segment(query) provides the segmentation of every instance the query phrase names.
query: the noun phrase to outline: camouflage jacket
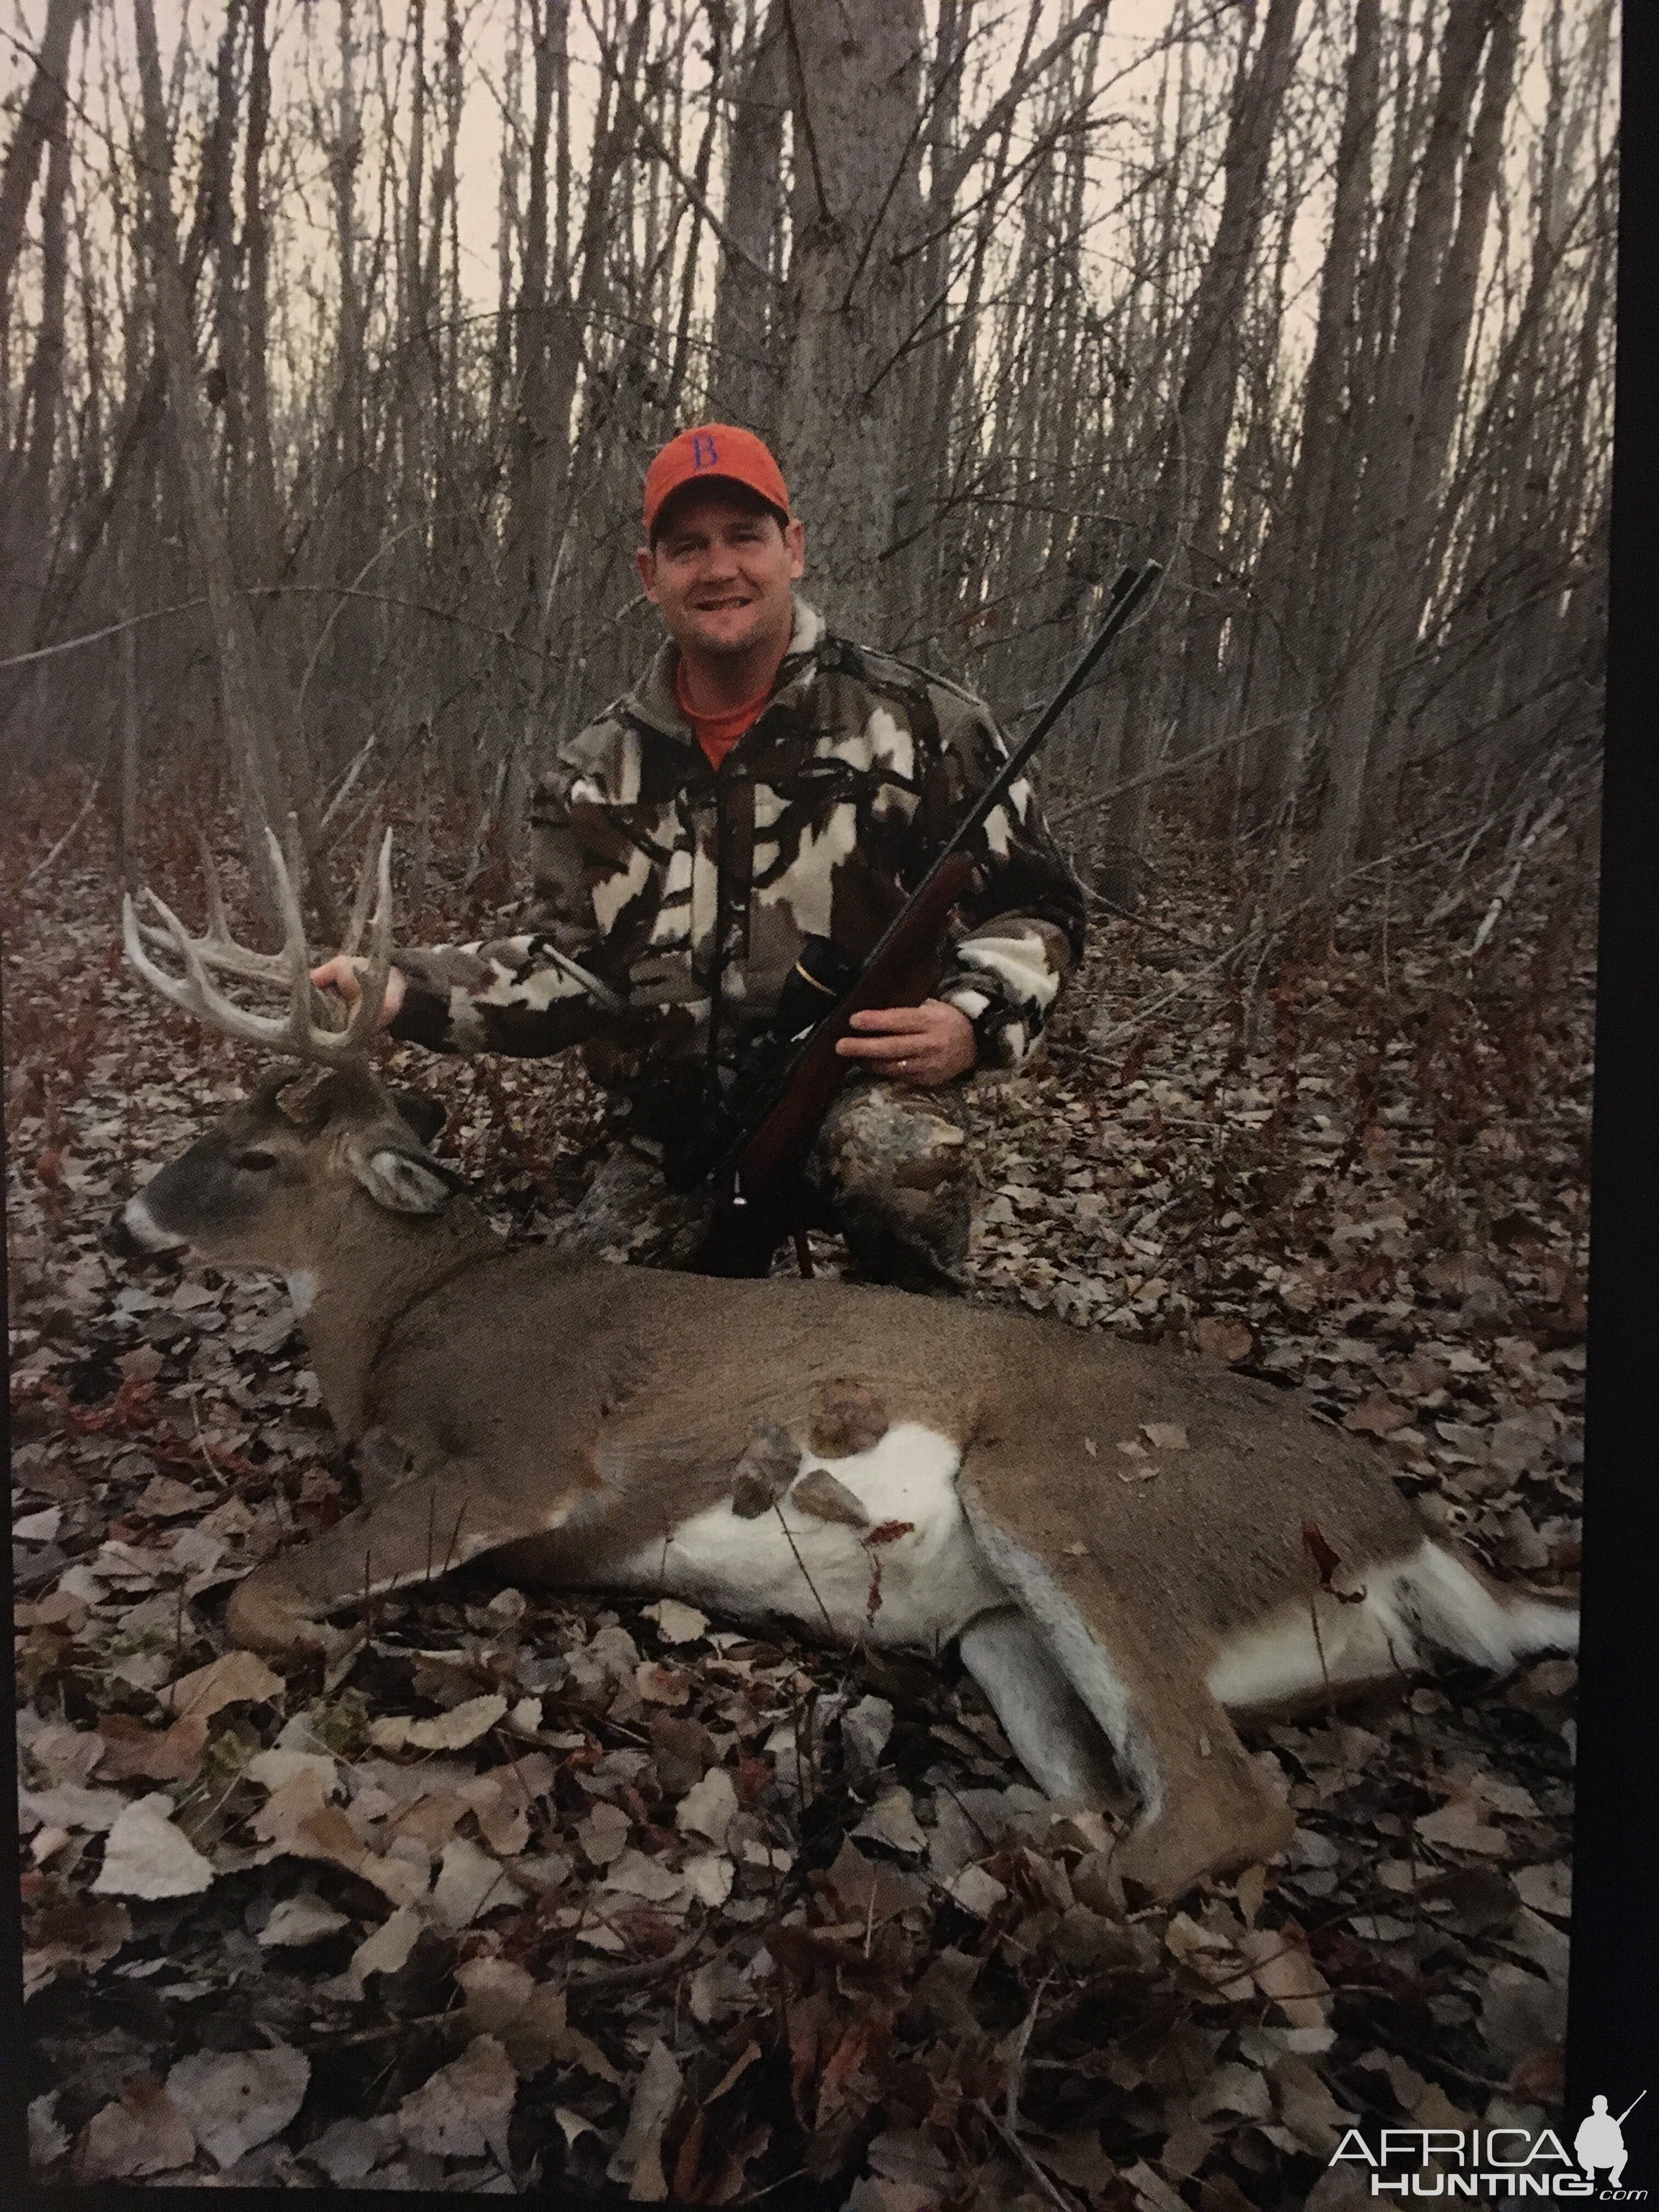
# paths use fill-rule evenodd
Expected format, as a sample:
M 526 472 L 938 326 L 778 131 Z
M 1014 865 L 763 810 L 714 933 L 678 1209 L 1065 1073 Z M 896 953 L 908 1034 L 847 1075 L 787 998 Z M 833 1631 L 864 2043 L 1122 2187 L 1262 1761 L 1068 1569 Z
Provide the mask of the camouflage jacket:
M 592 1072 L 608 1090 L 635 1095 L 670 1073 L 721 1063 L 770 1016 L 805 936 L 823 933 L 863 958 L 1006 754 L 988 709 L 969 693 L 896 659 L 829 635 L 819 615 L 798 600 L 794 630 L 768 706 L 715 771 L 682 717 L 676 696 L 677 647 L 665 644 L 641 683 L 566 745 L 532 799 L 535 897 L 526 933 L 471 945 L 397 951 L 410 987 L 391 1033 L 437 1050 L 544 1054 L 582 1042 Z M 963 923 L 936 993 L 974 1021 L 981 1066 L 1009 1067 L 1023 1060 L 1051 1009 L 1063 972 L 1081 950 L 1085 902 L 1021 778 L 977 835 L 979 874 L 959 909 Z M 625 1005 L 620 1012 L 598 1003 L 587 981 L 562 962 L 572 962 Z

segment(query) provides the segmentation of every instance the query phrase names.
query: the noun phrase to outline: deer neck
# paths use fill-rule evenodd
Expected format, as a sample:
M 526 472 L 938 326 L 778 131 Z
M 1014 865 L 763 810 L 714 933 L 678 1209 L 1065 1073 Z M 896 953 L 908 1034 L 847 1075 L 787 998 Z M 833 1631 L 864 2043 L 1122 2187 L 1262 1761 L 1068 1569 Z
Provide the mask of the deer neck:
M 434 1218 L 406 1218 L 392 1215 L 362 1199 L 349 1202 L 322 1267 L 290 1272 L 288 1283 L 330 1417 L 343 1435 L 356 1438 L 368 1425 L 367 1407 L 370 1377 L 389 1333 L 401 1316 L 453 1276 L 500 1255 L 504 1246 L 468 1200 L 457 1197 Z

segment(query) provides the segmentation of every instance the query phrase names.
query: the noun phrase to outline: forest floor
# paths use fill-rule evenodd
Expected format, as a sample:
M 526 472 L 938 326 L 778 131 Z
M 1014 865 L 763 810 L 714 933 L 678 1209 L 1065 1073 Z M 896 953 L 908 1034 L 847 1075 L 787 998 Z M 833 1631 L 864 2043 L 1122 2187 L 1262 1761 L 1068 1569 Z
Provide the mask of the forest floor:
M 2 826 L 16 1665 L 26 1989 L 21 2071 L 36 2179 L 387 2187 L 915 2212 L 928 2207 L 1334 2209 L 1368 2194 L 1364 2167 L 1329 2163 L 1346 2127 L 1553 2124 L 1563 2076 L 1575 1667 L 1547 1658 L 1501 1685 L 1451 1669 L 1383 1701 L 1250 1738 L 1297 1822 L 1285 1856 L 1159 1910 L 1126 1910 L 1105 1814 L 1056 1815 L 1032 1789 L 961 1670 L 736 1632 L 684 1606 L 570 1601 L 495 1587 L 483 1571 L 379 1603 L 369 1638 L 340 1669 L 278 1674 L 225 1644 L 226 1595 L 250 1565 L 337 1519 L 354 1491 L 280 1285 L 108 1256 L 99 1241 L 117 1205 L 248 1083 L 258 1059 L 156 1005 L 123 967 L 105 833 L 91 818 L 48 870 L 25 880 L 74 811 L 66 789 Z M 1103 920 L 1041 1071 L 978 1088 L 973 1109 L 983 1182 L 975 1267 L 985 1292 L 1081 1325 L 1173 1342 L 1272 1381 L 1374 1443 L 1428 1520 L 1538 1591 L 1570 1592 L 1577 1561 L 1593 986 L 1590 890 L 1541 860 L 1472 965 L 1487 882 L 1424 928 L 1437 884 L 1370 884 L 1348 910 L 1335 953 L 1220 964 L 1237 892 L 1230 866 L 1170 823 L 1144 917 Z M 526 1236 L 579 1188 L 595 1123 L 583 1076 L 561 1063 L 441 1063 L 404 1053 L 402 1065 L 451 1108 L 444 1146 Z M 201 913 L 182 826 L 159 874 Z M 459 893 L 422 917 L 426 936 L 464 920 Z

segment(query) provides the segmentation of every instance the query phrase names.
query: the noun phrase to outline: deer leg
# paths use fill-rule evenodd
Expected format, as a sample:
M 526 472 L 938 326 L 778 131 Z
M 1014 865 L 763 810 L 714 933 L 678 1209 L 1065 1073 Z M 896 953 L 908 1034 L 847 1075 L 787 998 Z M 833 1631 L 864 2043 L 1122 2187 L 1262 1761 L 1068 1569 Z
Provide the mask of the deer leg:
M 413 1477 L 371 1504 L 359 1508 L 314 1540 L 257 1569 L 235 1588 L 228 1609 L 227 1626 L 234 1640 L 246 1647 L 278 1655 L 331 1650 L 340 1639 L 325 1626 L 327 1614 L 350 1602 L 433 1579 L 478 1555 L 556 1523 L 582 1493 L 550 1480 L 549 1493 L 562 1498 L 562 1509 L 537 1522 L 523 1504 L 502 1498 L 476 1470 L 451 1461 L 433 1473 Z
M 1096 1723 L 1024 1613 L 1011 1607 L 980 1616 L 961 1634 L 958 1646 L 964 1666 L 983 1692 L 1015 1753 L 1037 1785 L 1050 1797 L 1100 1807 L 1115 1796 Z
M 1036 1638 L 1108 1737 L 1121 1770 L 1140 1796 L 1141 1817 L 1117 1849 L 1119 1872 L 1162 1899 L 1175 1898 L 1198 1880 L 1269 1857 L 1287 1843 L 1294 1822 L 1246 1752 L 1226 1714 L 1207 1688 L 1198 1655 L 1184 1650 L 1178 1624 L 1165 1620 L 1149 1635 L 1126 1600 L 1092 1560 L 1067 1561 L 1066 1588 L 1042 1561 L 1018 1544 L 972 1501 L 969 1519 L 988 1562 L 1021 1608 Z

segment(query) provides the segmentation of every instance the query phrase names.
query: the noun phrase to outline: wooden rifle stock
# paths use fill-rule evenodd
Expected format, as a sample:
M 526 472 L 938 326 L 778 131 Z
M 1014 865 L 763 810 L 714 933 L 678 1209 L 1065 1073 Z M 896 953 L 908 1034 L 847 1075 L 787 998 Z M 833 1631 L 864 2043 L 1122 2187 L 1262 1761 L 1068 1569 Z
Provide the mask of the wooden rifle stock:
M 905 911 L 902 932 L 884 942 L 835 1010 L 814 1031 L 781 1098 L 748 1142 L 736 1164 L 739 1188 L 749 1198 L 768 1192 L 790 1162 L 800 1158 L 841 1084 L 857 1064 L 837 1054 L 837 1041 L 850 1032 L 852 1015 L 866 1009 L 919 1005 L 929 994 L 943 969 L 943 939 L 948 917 L 974 872 L 972 861 L 957 853 L 932 877 Z
M 695 1267 L 714 1275 L 763 1274 L 777 1243 L 788 1227 L 787 1177 L 805 1158 L 825 1110 L 856 1062 L 838 1055 L 836 1048 L 858 1011 L 919 1004 L 930 994 L 942 972 L 945 924 L 975 872 L 964 846 L 1008 792 L 1053 726 L 1161 574 L 1159 563 L 1150 562 L 1124 569 L 1116 580 L 1103 623 L 1033 728 L 981 794 L 923 880 L 879 940 L 860 976 L 786 1066 L 768 1097 L 755 1103 L 759 1118 L 729 1143 L 709 1172 L 721 1195 Z
M 780 1097 L 737 1153 L 715 1171 L 720 1195 L 694 1266 L 701 1272 L 724 1277 L 764 1274 L 778 1243 L 793 1226 L 788 1200 L 790 1171 L 804 1160 L 828 1106 L 857 1063 L 836 1053 L 837 1042 L 850 1031 L 852 1017 L 861 1010 L 921 1004 L 942 974 L 947 920 L 975 872 L 966 854 L 955 853 L 933 871 L 878 946 L 856 981 L 815 1030 L 789 1070 Z

